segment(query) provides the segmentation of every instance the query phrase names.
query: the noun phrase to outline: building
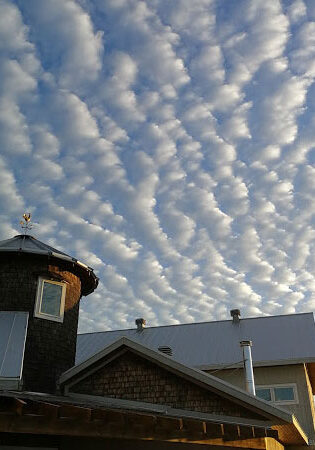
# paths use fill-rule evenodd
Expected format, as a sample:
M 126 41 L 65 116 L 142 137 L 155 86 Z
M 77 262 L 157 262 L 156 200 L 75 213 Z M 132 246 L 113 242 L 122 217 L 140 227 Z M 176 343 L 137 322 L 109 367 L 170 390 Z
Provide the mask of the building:
M 160 350 L 172 355 L 173 359 L 185 365 L 204 371 L 245 390 L 245 379 L 243 369 L 243 357 L 239 342 L 248 339 L 252 341 L 252 355 L 257 396 L 295 414 L 311 440 L 315 440 L 314 423 L 315 417 L 313 395 L 315 391 L 315 327 L 313 313 L 296 314 L 242 319 L 239 314 L 228 320 L 156 327 L 139 329 L 118 330 L 105 332 L 89 333 L 78 335 L 76 363 L 79 364 L 110 344 L 120 337 L 126 337 L 156 351 Z
M 295 415 L 232 384 L 208 373 L 213 367 L 192 367 L 173 354 L 174 342 L 159 340 L 159 349 L 145 341 L 151 329 L 143 329 L 143 321 L 139 320 L 137 330 L 132 330 L 133 336 L 122 336 L 123 331 L 108 342 L 99 343 L 98 348 L 92 337 L 86 346 L 81 343 L 87 337 L 81 336 L 78 343 L 78 362 L 75 366 L 76 337 L 80 298 L 97 288 L 98 280 L 92 269 L 79 261 L 27 235 L 20 235 L 0 243 L 0 448 L 17 448 L 100 449 L 171 449 L 224 448 L 282 449 L 287 446 L 301 447 L 308 445 L 308 436 Z

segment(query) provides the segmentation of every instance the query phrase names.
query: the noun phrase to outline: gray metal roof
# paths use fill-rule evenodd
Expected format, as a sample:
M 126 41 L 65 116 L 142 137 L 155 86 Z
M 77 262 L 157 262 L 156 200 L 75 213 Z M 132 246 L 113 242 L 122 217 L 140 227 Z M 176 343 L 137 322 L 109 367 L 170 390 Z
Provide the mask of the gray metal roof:
M 18 235 L 10 239 L 0 241 L 0 254 L 15 253 L 19 253 L 34 254 L 42 256 L 53 257 L 64 261 L 70 263 L 74 266 L 76 266 L 79 271 L 81 280 L 84 279 L 84 283 L 82 285 L 82 291 L 84 296 L 94 291 L 98 284 L 98 278 L 94 273 L 92 268 L 86 265 L 75 258 L 70 256 L 65 253 L 50 246 L 38 240 L 34 237 L 29 235 Z
M 38 240 L 32 236 L 28 235 L 18 235 L 10 239 L 0 241 L 0 252 L 19 252 L 32 253 L 40 255 L 54 256 L 60 258 L 64 260 L 74 262 L 78 261 L 74 258 L 73 258 L 65 253 L 50 246 Z
M 18 386 L 19 381 L 21 380 L 24 354 L 28 320 L 28 313 L 26 312 L 4 311 L 6 312 L 0 312 L 0 388 Z
M 249 339 L 253 341 L 252 352 L 254 366 L 267 365 L 292 364 L 296 362 L 315 362 L 315 329 L 313 313 L 298 314 L 252 318 L 241 319 L 239 323 L 235 325 L 231 320 L 145 328 L 141 333 L 134 329 L 90 333 L 78 335 L 77 347 L 76 364 L 79 364 L 109 345 L 120 337 L 125 336 L 149 348 L 156 350 L 161 346 L 171 347 L 174 359 L 185 365 L 205 369 L 239 365 L 242 360 L 242 355 L 239 341 Z

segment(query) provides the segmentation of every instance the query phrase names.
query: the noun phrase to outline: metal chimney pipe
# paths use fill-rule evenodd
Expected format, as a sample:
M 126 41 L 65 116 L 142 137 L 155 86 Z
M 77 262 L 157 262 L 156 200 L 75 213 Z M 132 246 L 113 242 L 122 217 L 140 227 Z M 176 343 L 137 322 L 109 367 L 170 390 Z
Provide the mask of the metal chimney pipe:
M 252 341 L 248 340 L 244 340 L 240 342 L 240 346 L 242 347 L 243 351 L 243 357 L 245 373 L 245 383 L 246 391 L 252 395 L 256 395 L 253 369 L 251 351 Z

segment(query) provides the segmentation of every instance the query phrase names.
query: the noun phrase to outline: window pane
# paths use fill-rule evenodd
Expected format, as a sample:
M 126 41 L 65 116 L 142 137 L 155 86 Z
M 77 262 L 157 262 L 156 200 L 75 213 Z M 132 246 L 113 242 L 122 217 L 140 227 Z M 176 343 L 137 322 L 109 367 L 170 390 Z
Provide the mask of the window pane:
M 62 286 L 46 282 L 44 282 L 42 297 L 41 308 L 41 312 L 45 314 L 56 316 L 60 316 L 60 307 L 62 292 Z
M 271 401 L 271 393 L 269 388 L 265 388 L 263 389 L 256 389 L 256 396 L 267 401 Z
M 276 401 L 290 401 L 294 400 L 294 391 L 293 387 L 276 387 L 278 388 L 274 388 L 275 400 Z

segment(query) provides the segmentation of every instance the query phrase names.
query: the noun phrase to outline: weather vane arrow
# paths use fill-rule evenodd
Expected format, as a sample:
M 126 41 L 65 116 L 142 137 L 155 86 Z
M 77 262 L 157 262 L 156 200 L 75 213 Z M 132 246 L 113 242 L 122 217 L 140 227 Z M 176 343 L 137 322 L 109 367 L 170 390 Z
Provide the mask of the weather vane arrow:
M 29 213 L 24 213 L 22 217 L 25 219 L 20 221 L 20 225 L 22 229 L 23 231 L 24 229 L 24 232 L 25 236 L 30 229 L 31 231 L 33 224 L 32 226 L 31 219 L 31 214 Z

